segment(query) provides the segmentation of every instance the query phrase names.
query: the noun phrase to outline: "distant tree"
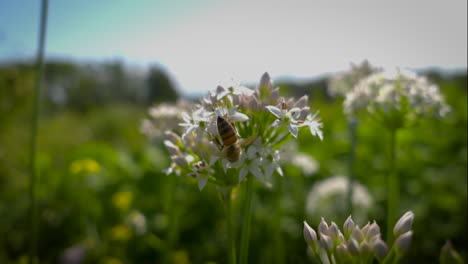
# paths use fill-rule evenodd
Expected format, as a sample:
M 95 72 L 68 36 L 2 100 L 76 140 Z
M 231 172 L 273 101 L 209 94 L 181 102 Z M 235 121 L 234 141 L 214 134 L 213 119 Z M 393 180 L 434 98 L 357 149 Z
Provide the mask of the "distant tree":
M 146 103 L 151 104 L 156 102 L 167 101 L 174 101 L 178 98 L 178 94 L 173 84 L 168 75 L 164 70 L 156 66 L 152 66 L 149 71 L 146 83 L 147 83 L 148 93 Z

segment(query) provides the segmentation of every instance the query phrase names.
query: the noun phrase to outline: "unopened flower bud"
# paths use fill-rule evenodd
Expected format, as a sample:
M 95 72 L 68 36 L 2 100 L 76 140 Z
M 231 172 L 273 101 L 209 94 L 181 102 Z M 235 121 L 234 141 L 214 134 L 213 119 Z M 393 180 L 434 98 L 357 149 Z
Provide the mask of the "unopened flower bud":
M 356 226 L 351 216 L 349 216 L 344 223 L 344 224 L 343 228 L 345 237 L 348 237 L 353 233 Z
M 321 222 L 319 224 L 318 228 L 318 232 L 322 234 L 328 234 L 328 225 L 322 216 Z
M 373 242 L 373 246 L 377 259 L 381 261 L 387 256 L 388 252 L 388 247 L 384 241 L 380 239 L 378 239 Z
M 353 238 L 352 237 L 349 241 L 348 239 L 347 245 L 346 243 L 349 252 L 353 255 L 359 255 L 359 245 L 357 241 Z
M 374 221 L 370 226 L 368 231 L 367 233 L 367 237 L 371 240 L 372 240 L 376 239 L 380 237 L 380 228 L 376 222 Z
M 409 211 L 403 215 L 397 222 L 394 227 L 393 232 L 396 237 L 411 230 L 414 218 L 414 214 L 410 211 Z
M 164 140 L 164 144 L 166 148 L 172 157 L 173 156 L 180 156 L 181 154 L 180 149 L 170 141 L 168 140 Z
M 327 251 L 331 251 L 333 248 L 333 241 L 330 236 L 326 235 L 322 233 L 320 233 L 320 241 L 319 241 L 322 247 L 324 247 Z
M 363 232 L 358 228 L 360 227 L 356 227 L 351 235 L 351 238 L 354 238 L 356 241 L 361 242 L 364 238 L 364 236 Z
M 254 111 L 258 111 L 259 109 L 259 104 L 257 99 L 255 98 L 257 97 L 252 97 L 249 103 L 250 110 L 251 108 Z
M 339 243 L 344 243 L 346 240 L 344 236 L 341 232 L 340 230 L 337 237 L 338 244 Z
M 188 166 L 187 160 L 184 157 L 180 156 L 171 156 L 171 158 L 175 163 L 181 167 L 184 167 Z
M 317 237 L 316 233 L 314 229 L 310 227 L 306 221 L 304 221 L 304 228 L 303 230 L 304 238 L 307 243 L 307 244 L 311 245 L 317 242 Z
M 259 87 L 262 92 L 267 91 L 272 89 L 272 84 L 271 79 L 268 73 L 266 71 L 262 76 L 260 82 Z
M 276 89 L 273 89 L 270 95 L 270 102 L 273 104 L 277 103 L 277 101 L 279 97 L 279 88 L 274 88 Z
M 451 242 L 447 241 L 445 245 L 442 247 L 440 256 L 439 258 L 440 264 L 463 264 L 463 260 L 459 254 L 453 247 Z
M 336 253 L 338 257 L 340 257 L 345 256 L 349 254 L 346 244 L 341 244 L 336 247 Z
M 367 241 L 363 241 L 360 245 L 360 250 L 361 254 L 366 256 L 371 255 L 372 251 L 372 247 L 371 246 Z
M 405 254 L 409 249 L 411 243 L 413 231 L 409 231 L 401 235 L 396 239 L 395 243 L 395 247 L 398 253 L 399 252 L 401 254 Z
M 338 226 L 333 222 L 332 222 L 328 229 L 328 235 L 330 235 L 333 239 L 337 239 L 338 238 L 338 234 L 340 233 Z
M 181 143 L 181 139 L 180 136 L 171 131 L 165 131 L 164 133 L 166 138 L 171 142 L 176 145 L 180 144 Z
M 362 233 L 364 237 L 367 237 L 367 235 L 370 225 L 369 221 L 361 230 Z

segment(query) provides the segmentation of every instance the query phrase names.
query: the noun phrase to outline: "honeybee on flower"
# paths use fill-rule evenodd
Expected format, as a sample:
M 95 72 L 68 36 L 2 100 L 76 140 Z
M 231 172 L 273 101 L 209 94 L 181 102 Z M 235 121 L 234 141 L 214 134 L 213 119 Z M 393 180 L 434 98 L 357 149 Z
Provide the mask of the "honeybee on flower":
M 179 175 L 186 175 L 197 178 L 199 182 L 199 188 L 203 189 L 207 182 L 211 182 L 219 186 L 234 186 L 246 178 L 249 174 L 267 185 L 275 172 L 282 176 L 283 172 L 279 164 L 281 157 L 279 149 L 286 141 L 291 140 L 290 134 L 297 138 L 301 127 L 309 127 L 312 134 L 322 139 L 321 124 L 317 117 L 317 113 L 311 114 L 307 95 L 297 100 L 293 98 L 284 98 L 279 96 L 279 88 L 274 88 L 269 75 L 265 73 L 261 78 L 260 83 L 255 90 L 244 86 L 232 86 L 226 88 L 219 86 L 205 97 L 201 98 L 199 103 L 184 109 L 195 109 L 191 111 L 183 111 L 179 116 L 181 131 L 166 132 L 167 139 L 165 145 L 171 156 L 172 163 L 165 173 L 175 173 Z

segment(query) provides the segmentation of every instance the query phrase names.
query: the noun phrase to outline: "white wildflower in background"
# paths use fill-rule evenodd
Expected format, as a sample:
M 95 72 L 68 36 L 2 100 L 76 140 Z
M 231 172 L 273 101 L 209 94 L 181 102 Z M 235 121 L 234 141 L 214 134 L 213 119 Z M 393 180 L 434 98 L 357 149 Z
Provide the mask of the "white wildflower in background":
M 348 117 L 353 117 L 360 111 L 365 110 L 381 119 L 385 122 L 392 123 L 403 126 L 405 122 L 414 120 L 419 117 L 435 117 L 439 118 L 445 116 L 449 111 L 449 107 L 446 105 L 438 87 L 434 84 L 430 83 L 425 77 L 419 76 L 412 72 L 401 70 L 392 71 L 378 72 L 373 74 L 356 84 L 353 90 L 347 93 L 344 103 L 344 110 Z
M 365 78 L 373 73 L 380 71 L 371 65 L 366 59 L 361 64 L 355 65 L 357 64 L 351 64 L 351 69 L 348 71 L 336 74 L 328 81 L 327 91 L 330 96 L 344 96 L 350 91 L 354 88 L 354 87 L 360 80 Z
M 311 156 L 305 153 L 298 153 L 293 156 L 292 161 L 291 161 L 293 165 L 301 169 L 303 174 L 307 177 L 311 176 L 315 174 L 319 171 L 320 167 L 320 166 L 317 160 L 316 160 Z
M 376 221 L 368 222 L 362 228 L 356 224 L 350 215 L 343 224 L 343 231 L 341 231 L 338 225 L 333 222 L 328 224 L 323 217 L 317 228 L 317 233 L 305 220 L 304 223 L 303 233 L 304 239 L 311 250 L 315 258 L 321 263 L 373 263 L 374 257 L 380 263 L 397 263 L 398 259 L 409 251 L 411 243 L 412 233 L 411 226 L 414 216 L 413 212 L 407 212 L 400 219 L 394 229 L 399 231 L 393 247 L 389 247 L 382 237 L 380 228 Z
M 179 131 L 179 123 L 181 120 L 183 111 L 189 107 L 187 102 L 183 100 L 178 100 L 176 104 L 164 103 L 158 104 L 149 108 L 148 113 L 148 118 L 144 119 L 141 124 L 140 131 L 150 139 L 160 139 L 165 131 Z
M 322 124 L 318 121 L 317 112 L 311 115 L 308 97 L 304 96 L 296 100 L 292 98 L 283 98 L 279 96 L 279 88 L 274 88 L 269 76 L 266 72 L 261 78 L 259 86 L 255 89 L 234 85 L 227 88 L 220 86 L 199 101 L 201 103 L 187 107 L 175 118 L 180 126 L 181 130 L 174 129 L 174 133 L 166 133 L 167 139 L 165 145 L 171 157 L 172 162 L 166 173 L 172 173 L 198 178 L 199 188 L 203 189 L 208 182 L 223 186 L 233 186 L 237 184 L 250 174 L 258 180 L 266 184 L 270 184 L 273 173 L 284 174 L 279 164 L 281 157 L 280 147 L 290 139 L 289 134 L 297 138 L 302 127 L 307 127 L 311 134 L 322 139 Z M 149 123 L 144 121 L 145 130 L 151 130 Z M 158 127 L 158 122 L 151 125 Z M 186 111 L 193 108 L 195 111 Z
M 333 176 L 315 183 L 308 193 L 306 203 L 306 212 L 308 216 L 320 215 L 326 217 L 333 217 L 335 218 L 341 215 L 345 215 L 347 209 L 345 202 L 347 198 L 348 186 L 348 179 L 343 176 Z M 354 182 L 353 187 L 353 207 L 360 209 L 355 212 L 355 218 L 360 220 L 362 219 L 366 219 L 368 214 L 372 207 L 373 203 L 372 197 L 367 189 L 364 185 Z

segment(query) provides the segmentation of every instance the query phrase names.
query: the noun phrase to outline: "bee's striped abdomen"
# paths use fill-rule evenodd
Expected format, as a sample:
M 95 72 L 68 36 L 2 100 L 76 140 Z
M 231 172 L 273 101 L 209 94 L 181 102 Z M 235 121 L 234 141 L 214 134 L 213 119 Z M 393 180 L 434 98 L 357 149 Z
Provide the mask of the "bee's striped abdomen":
M 221 138 L 223 143 L 225 146 L 229 146 L 237 142 L 237 137 L 235 129 L 232 124 L 227 121 L 227 120 L 220 116 L 218 116 L 217 121 L 218 132 Z

